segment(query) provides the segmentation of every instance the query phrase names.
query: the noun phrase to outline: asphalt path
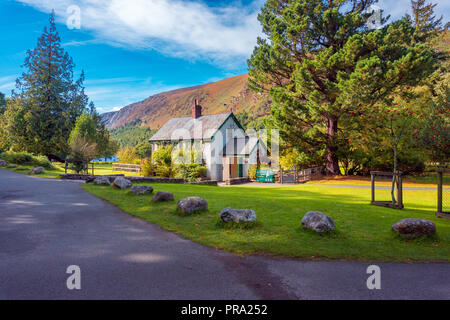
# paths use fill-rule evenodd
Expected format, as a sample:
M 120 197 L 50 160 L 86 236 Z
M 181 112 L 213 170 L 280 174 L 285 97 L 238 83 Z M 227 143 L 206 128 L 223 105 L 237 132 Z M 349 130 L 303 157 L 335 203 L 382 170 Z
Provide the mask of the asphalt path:
M 84 191 L 79 182 L 37 178 L 0 169 L 0 299 L 450 299 L 450 264 L 442 263 L 410 264 L 402 263 L 376 263 L 381 269 L 381 289 L 368 290 L 366 283 L 369 263 L 332 261 L 315 261 L 257 256 L 240 256 L 198 244 L 127 214 L 110 204 Z M 80 267 L 80 289 L 68 289 L 67 280 L 72 274 L 66 272 L 68 267 L 73 265 Z

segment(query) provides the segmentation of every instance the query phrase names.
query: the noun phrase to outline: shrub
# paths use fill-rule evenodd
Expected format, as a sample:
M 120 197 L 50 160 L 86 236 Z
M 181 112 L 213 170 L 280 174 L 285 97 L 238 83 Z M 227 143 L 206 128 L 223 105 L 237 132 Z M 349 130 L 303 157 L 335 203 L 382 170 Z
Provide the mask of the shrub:
M 256 175 L 257 165 L 253 164 L 254 165 L 251 165 L 248 171 L 248 175 L 249 179 L 254 180 L 256 179 Z
M 47 168 L 51 168 L 52 167 L 51 163 L 46 156 L 36 156 L 30 153 L 24 152 L 5 152 L 0 154 L 0 159 L 3 159 L 8 162 L 21 165 L 25 165 L 40 166 Z
M 136 153 L 136 152 L 135 148 L 131 147 L 128 147 L 120 149 L 117 155 L 120 163 L 133 164 L 140 164 L 141 161 L 139 157 Z
M 195 181 L 199 178 L 204 177 L 206 177 L 207 170 L 205 166 L 202 166 L 198 164 L 182 164 L 177 167 L 177 172 L 176 176 L 179 178 L 187 179 L 189 181 Z
M 143 176 L 147 177 L 155 175 L 154 174 L 154 167 L 151 160 L 149 159 L 147 159 L 143 161 L 141 166 L 142 168 L 142 170 Z
M 157 165 L 155 169 L 155 172 L 158 177 L 166 177 L 171 178 L 175 176 L 176 174 L 176 168 L 174 167 L 163 164 L 161 165 Z

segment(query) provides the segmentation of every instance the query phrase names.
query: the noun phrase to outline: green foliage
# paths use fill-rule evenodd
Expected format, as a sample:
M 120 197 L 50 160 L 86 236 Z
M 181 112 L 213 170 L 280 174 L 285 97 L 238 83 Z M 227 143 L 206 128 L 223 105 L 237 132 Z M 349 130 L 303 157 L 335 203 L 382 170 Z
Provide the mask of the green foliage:
M 111 137 L 116 141 L 120 148 L 137 146 L 138 144 L 147 142 L 155 132 L 155 131 L 147 127 L 142 127 L 136 126 L 128 125 L 126 126 L 110 130 Z
M 371 106 L 391 96 L 399 86 L 416 84 L 431 73 L 435 68 L 435 53 L 430 47 L 414 42 L 414 28 L 405 20 L 396 21 L 378 30 L 367 30 L 365 23 L 368 16 L 364 11 L 376 1 L 354 1 L 290 0 L 286 1 L 268 0 L 258 17 L 267 39 L 258 38 L 256 47 L 249 62 L 249 85 L 253 90 L 269 92 L 274 102 L 271 112 L 273 125 L 278 128 L 285 147 L 295 147 L 304 151 L 310 162 L 315 162 L 326 163 L 325 173 L 332 175 L 339 174 L 339 150 L 352 130 L 356 130 L 353 119 L 347 119 L 348 114 L 363 106 Z
M 157 176 L 164 177 L 174 177 L 176 174 L 176 165 L 172 161 L 172 157 L 173 145 L 167 146 L 160 146 L 157 150 L 153 152 L 152 156 L 152 160 L 155 167 L 155 172 Z
M 154 175 L 155 173 L 154 166 L 151 160 L 152 159 L 147 159 L 143 160 L 141 165 L 143 177 L 149 177 Z
M 1 91 L 0 93 L 0 114 L 1 116 L 4 112 L 6 108 L 6 101 L 5 96 Z
M 85 94 L 83 85 L 84 73 L 82 73 L 80 79 L 76 81 L 73 80 L 73 72 L 74 64 L 72 60 L 62 47 L 60 38 L 55 25 L 53 12 L 49 19 L 50 24 L 49 29 L 45 28 L 43 34 L 38 40 L 37 48 L 28 50 L 24 65 L 26 70 L 18 80 L 16 86 L 19 93 L 14 93 L 5 112 L 5 131 L 7 135 L 8 143 L 13 150 L 30 152 L 37 154 L 51 155 L 66 154 L 68 150 L 68 138 L 78 116 L 88 109 L 88 98 Z
M 143 159 L 146 158 L 150 158 L 152 154 L 152 145 L 147 141 L 140 141 L 135 147 L 136 153 L 139 157 Z
M 90 144 L 96 144 L 96 151 L 91 160 L 98 157 L 107 157 L 113 155 L 117 152 L 117 145 L 110 137 L 108 132 L 104 126 L 100 122 L 100 117 L 96 113 L 92 114 L 84 113 L 78 117 L 76 121 L 75 126 L 70 135 L 69 140 L 69 145 L 71 148 L 75 141 L 79 141 L 81 139 Z
M 140 164 L 141 160 L 137 154 L 135 148 L 131 147 L 126 147 L 119 150 L 117 155 L 120 163 L 133 164 Z
M 5 152 L 0 154 L 0 158 L 10 163 L 20 165 L 24 165 L 41 166 L 45 168 L 53 168 L 50 162 L 46 156 L 38 156 L 25 152 L 15 152 L 9 151 L 11 152 Z
M 70 146 L 70 152 L 66 160 L 70 165 L 70 169 L 75 171 L 79 173 L 83 171 L 86 172 L 88 167 L 89 162 L 96 157 L 97 153 L 97 143 L 90 141 L 85 137 L 81 135 L 75 135 L 71 137 Z
M 417 137 L 418 142 L 421 147 L 426 150 L 430 160 L 437 162 L 444 163 L 448 162 L 450 158 L 450 69 L 450 62 L 447 61 L 436 73 L 435 78 L 429 79 L 431 80 L 428 84 L 428 89 L 415 102 L 423 107 L 423 117 L 420 130 L 418 130 Z
M 198 164 L 181 164 L 176 168 L 177 173 L 176 173 L 175 177 L 185 179 L 189 181 L 195 181 L 199 178 L 207 177 L 206 176 L 207 170 L 205 166 L 202 166 Z

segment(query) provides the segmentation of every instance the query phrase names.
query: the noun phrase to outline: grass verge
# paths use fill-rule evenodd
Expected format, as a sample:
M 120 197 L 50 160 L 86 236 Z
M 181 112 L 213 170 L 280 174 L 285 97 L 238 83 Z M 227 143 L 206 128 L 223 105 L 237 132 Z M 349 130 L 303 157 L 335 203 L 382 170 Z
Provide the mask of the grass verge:
M 311 259 L 338 259 L 368 261 L 395 261 L 399 262 L 430 261 L 443 261 L 450 262 L 450 221 L 434 217 L 436 192 L 432 191 L 405 191 L 404 200 L 406 207 L 403 211 L 369 205 L 370 190 L 353 188 L 301 187 L 268 187 L 264 188 L 246 187 L 231 187 L 225 188 L 200 185 L 154 184 L 155 191 L 168 191 L 174 193 L 175 201 L 167 203 L 151 203 L 151 195 L 135 196 L 124 190 L 90 184 L 84 184 L 83 188 L 93 194 L 110 202 L 129 214 L 144 219 L 199 243 L 240 254 L 261 254 Z M 411 240 L 403 239 L 391 230 L 392 224 L 404 218 L 420 218 L 432 220 L 437 225 L 437 236 Z M 250 228 L 233 226 L 224 227 L 219 221 L 219 212 L 225 207 L 254 209 L 258 217 L 258 223 Z M 320 211 L 332 217 L 337 225 L 334 233 L 320 234 L 302 228 L 300 222 L 304 214 L 312 210 Z M 190 216 L 180 216 L 176 210 L 177 200 L 189 196 L 200 196 L 208 201 L 210 211 Z M 380 190 L 380 197 L 389 197 L 389 190 Z

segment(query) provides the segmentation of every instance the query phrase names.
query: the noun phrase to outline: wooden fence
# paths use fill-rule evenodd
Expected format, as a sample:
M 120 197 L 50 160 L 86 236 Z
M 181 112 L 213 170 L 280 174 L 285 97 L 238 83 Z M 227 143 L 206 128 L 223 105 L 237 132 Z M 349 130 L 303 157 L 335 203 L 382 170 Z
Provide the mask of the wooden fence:
M 316 175 L 320 174 L 322 168 L 320 167 L 314 167 L 302 170 L 297 170 L 299 169 L 295 168 L 291 170 L 284 170 L 280 169 L 279 172 L 279 179 L 280 183 L 292 183 L 305 182 L 310 180 Z
M 140 165 L 134 164 L 112 163 L 112 172 L 131 172 L 140 174 L 142 173 L 142 169 Z

